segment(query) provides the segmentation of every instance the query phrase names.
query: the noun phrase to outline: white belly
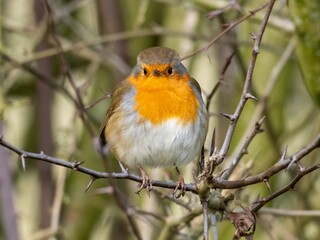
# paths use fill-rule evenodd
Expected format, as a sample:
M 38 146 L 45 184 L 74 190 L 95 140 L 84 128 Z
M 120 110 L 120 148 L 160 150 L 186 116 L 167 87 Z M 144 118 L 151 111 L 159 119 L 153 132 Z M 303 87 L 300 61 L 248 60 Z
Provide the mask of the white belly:
M 135 140 L 127 144 L 127 148 L 118 147 L 116 151 L 120 160 L 129 166 L 135 165 L 155 167 L 160 167 L 177 165 L 177 166 L 186 164 L 194 159 L 201 149 L 202 141 L 199 137 L 200 136 L 199 129 L 192 124 L 184 126 L 175 119 L 172 119 L 162 124 L 153 127 L 150 122 L 146 122 L 137 126 L 131 128 L 124 132 L 127 139 L 133 139 Z

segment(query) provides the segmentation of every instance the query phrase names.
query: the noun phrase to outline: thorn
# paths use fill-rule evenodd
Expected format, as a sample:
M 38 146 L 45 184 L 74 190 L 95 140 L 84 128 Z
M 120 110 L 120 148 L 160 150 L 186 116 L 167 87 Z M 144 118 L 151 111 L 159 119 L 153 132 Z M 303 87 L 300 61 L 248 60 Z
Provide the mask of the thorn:
M 234 116 L 230 114 L 220 113 L 219 112 L 220 115 L 230 120 L 231 121 L 235 120 L 234 119 Z
M 285 172 L 288 172 L 289 170 L 292 166 L 294 162 L 295 161 L 291 160 L 286 169 Z
M 203 171 L 205 163 L 205 150 L 204 146 L 202 146 L 201 151 L 201 155 L 199 163 L 200 168 L 201 172 Z
M 215 147 L 216 132 L 215 128 L 214 127 L 211 141 L 210 153 L 209 156 L 210 156 L 214 153 Z
M 91 176 L 91 179 L 87 186 L 85 190 L 85 192 L 87 192 L 89 188 L 90 188 L 92 184 L 96 179 L 95 177 Z
M 244 155 L 247 155 L 249 153 L 247 147 L 246 149 L 242 149 L 241 153 Z
M 250 33 L 252 39 L 255 40 L 256 40 L 256 35 L 254 33 Z
M 264 115 L 259 121 L 260 122 L 256 122 L 255 127 L 259 134 L 260 133 L 264 131 L 265 130 L 261 128 L 263 121 L 264 123 L 265 117 Z
M 224 174 L 225 172 L 229 171 L 230 168 L 228 168 L 224 169 L 221 173 L 220 172 L 218 176 L 219 176 L 220 179 Z
M 258 98 L 254 96 L 250 93 L 246 93 L 245 96 L 245 98 L 250 99 L 254 99 L 252 100 L 258 101 Z
M 135 193 L 141 198 L 140 192 L 142 191 L 136 191 Z M 139 188 L 139 185 L 136 187 Z
M 146 188 L 146 192 L 149 199 L 150 197 L 150 193 L 152 189 L 149 184 L 148 186 L 147 184 Z
M 296 163 L 296 165 L 298 168 L 299 173 L 300 173 L 305 171 L 305 167 L 304 167 L 298 163 Z
M 84 161 L 76 161 L 72 162 L 72 169 L 77 170 L 77 169 L 80 165 L 84 163 Z
M 265 131 L 262 127 L 261 129 L 261 124 L 260 123 L 256 123 L 255 128 L 258 134 L 264 132 Z
M 286 157 L 288 145 L 286 145 L 283 153 L 280 159 L 280 162 L 284 161 Z
M 271 195 L 272 193 L 271 187 L 269 183 L 269 179 L 265 178 L 263 181 L 266 185 L 270 193 Z
M 289 171 L 289 170 L 292 166 L 295 162 L 296 164 L 296 158 L 292 157 L 291 156 L 291 160 L 286 169 L 285 172 Z
M 26 168 L 26 162 L 25 157 L 27 157 L 27 155 L 23 153 L 23 154 L 20 155 L 20 158 L 22 166 L 23 171 L 25 172 Z
M 258 193 L 257 197 L 255 199 L 252 203 L 252 204 L 256 204 L 260 202 L 260 193 Z
M 263 123 L 265 119 L 265 115 L 259 120 L 259 124 L 262 125 L 262 123 Z

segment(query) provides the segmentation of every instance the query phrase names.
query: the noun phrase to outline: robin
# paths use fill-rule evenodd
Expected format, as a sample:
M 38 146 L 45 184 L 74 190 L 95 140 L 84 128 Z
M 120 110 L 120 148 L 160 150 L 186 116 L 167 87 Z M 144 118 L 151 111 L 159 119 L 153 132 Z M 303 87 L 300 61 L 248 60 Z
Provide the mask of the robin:
M 185 192 L 184 181 L 178 170 L 179 166 L 188 164 L 199 156 L 206 137 L 208 121 L 207 111 L 201 96 L 200 86 L 195 79 L 191 78 L 176 51 L 163 47 L 152 47 L 141 52 L 137 58 L 137 63 L 126 80 L 122 81 L 115 90 L 110 107 L 101 126 L 100 143 L 103 145 L 108 144 L 115 157 L 129 169 L 139 169 L 143 180 L 136 193 L 140 192 L 144 188 L 150 192 L 152 188 L 152 181 L 143 169 L 145 167 L 176 167 L 179 174 L 179 179 L 174 194 L 180 187 L 183 196 Z

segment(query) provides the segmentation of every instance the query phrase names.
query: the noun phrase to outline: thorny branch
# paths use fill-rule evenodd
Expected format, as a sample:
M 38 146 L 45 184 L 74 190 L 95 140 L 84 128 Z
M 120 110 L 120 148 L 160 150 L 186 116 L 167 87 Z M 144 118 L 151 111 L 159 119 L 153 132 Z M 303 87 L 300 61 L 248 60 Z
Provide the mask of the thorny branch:
M 297 184 L 299 180 L 308 174 L 320 168 L 320 163 L 319 163 L 312 165 L 313 166 L 307 168 L 301 167 L 298 164 L 298 173 L 295 177 L 288 185 L 273 193 L 268 196 L 258 200 L 257 203 L 252 209 L 253 212 L 256 212 L 261 208 L 267 203 L 286 192 L 291 191 L 289 190 L 294 190 L 295 185 Z
M 280 160 L 268 169 L 261 173 L 257 175 L 231 181 L 232 180 L 225 180 L 221 177 L 213 178 L 208 182 L 212 188 L 227 189 L 233 189 L 240 188 L 245 186 L 252 185 L 257 183 L 262 182 L 266 179 L 270 179 L 269 178 L 282 170 L 286 169 L 290 164 L 299 162 L 303 157 L 309 154 L 314 150 L 320 147 L 320 134 L 318 134 L 314 140 L 310 142 L 307 146 L 302 148 L 295 153 L 290 156 L 281 158 Z
M 256 135 L 262 132 L 263 130 L 261 127 L 264 120 L 264 117 L 262 117 L 259 122 L 256 123 L 254 128 L 253 129 L 246 138 L 240 150 L 237 154 L 235 158 L 236 159 L 233 159 L 230 167 L 223 173 L 222 178 L 224 179 L 228 179 L 233 171 L 240 161 L 244 155 L 248 153 L 248 149 L 249 145 Z
M 229 181 L 224 179 L 221 177 L 213 177 L 207 180 L 210 187 L 214 189 L 232 189 L 239 188 L 258 183 L 263 182 L 282 170 L 286 169 L 291 163 L 297 163 L 304 157 L 316 149 L 320 147 L 320 133 L 315 139 L 310 142 L 307 146 L 302 148 L 292 155 L 285 158 L 281 159 L 271 167 L 258 175 L 251 176 L 241 179 Z M 22 150 L 12 145 L 0 137 L 0 145 L 14 152 L 20 156 L 23 156 L 26 160 L 27 158 L 43 161 L 57 165 L 59 165 L 90 176 L 96 179 L 104 178 L 127 179 L 137 182 L 142 182 L 142 178 L 139 176 L 125 172 L 117 173 L 100 172 L 82 166 L 83 162 L 74 161 L 70 162 L 49 156 L 43 153 L 39 154 Z M 164 181 L 152 180 L 153 186 L 172 189 L 175 189 L 177 183 L 169 181 Z M 196 185 L 191 183 L 192 184 L 186 184 L 186 190 L 197 193 Z
M 257 57 L 260 52 L 260 44 L 270 16 L 272 11 L 275 0 L 268 2 L 268 6 L 257 35 L 251 34 L 254 41 L 254 43 L 250 62 L 249 64 L 245 81 L 241 98 L 237 107 L 234 113 L 229 117 L 231 122 L 227 131 L 225 139 L 221 148 L 219 152 L 219 159 L 223 160 L 227 153 L 230 146 L 231 141 L 237 122 L 246 103 L 248 99 L 252 99 L 256 100 L 256 98 L 250 94 L 250 90 L 252 79 Z

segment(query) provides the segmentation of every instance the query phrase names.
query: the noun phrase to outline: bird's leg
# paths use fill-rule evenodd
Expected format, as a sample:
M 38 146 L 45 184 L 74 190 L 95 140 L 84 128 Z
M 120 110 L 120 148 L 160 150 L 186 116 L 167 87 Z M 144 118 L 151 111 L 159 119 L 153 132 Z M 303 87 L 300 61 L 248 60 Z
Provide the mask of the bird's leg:
M 180 197 L 185 195 L 186 191 L 186 188 L 183 176 L 181 174 L 177 166 L 175 166 L 175 168 L 176 170 L 179 175 L 178 180 L 176 184 L 176 188 L 174 189 L 173 194 L 175 198 L 180 198 Z M 179 188 L 180 188 L 180 192 L 177 194 L 176 194 Z
M 142 183 L 139 183 L 138 188 L 136 192 L 138 194 L 143 190 L 141 189 L 145 188 L 148 195 L 149 197 L 150 195 L 150 193 L 152 189 L 152 181 L 146 173 L 140 166 L 139 168 L 141 175 L 142 179 Z
M 128 169 L 124 167 L 124 166 L 119 160 L 118 162 L 121 169 L 122 173 L 128 174 Z

